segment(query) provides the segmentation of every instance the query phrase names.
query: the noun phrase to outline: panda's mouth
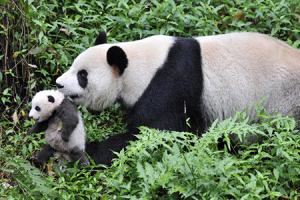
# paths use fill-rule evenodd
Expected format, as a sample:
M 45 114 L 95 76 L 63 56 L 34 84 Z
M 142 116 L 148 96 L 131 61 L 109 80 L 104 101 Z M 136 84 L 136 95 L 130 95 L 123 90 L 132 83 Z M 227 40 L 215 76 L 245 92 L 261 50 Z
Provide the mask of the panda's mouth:
M 70 95 L 70 98 L 73 99 L 79 98 L 79 95 L 77 94 L 75 95 Z

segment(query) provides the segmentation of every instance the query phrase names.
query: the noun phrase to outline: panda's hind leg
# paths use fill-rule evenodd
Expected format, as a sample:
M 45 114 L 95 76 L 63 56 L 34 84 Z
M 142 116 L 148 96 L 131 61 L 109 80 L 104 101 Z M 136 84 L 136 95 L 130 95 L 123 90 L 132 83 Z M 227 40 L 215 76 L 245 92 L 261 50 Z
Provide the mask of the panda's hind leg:
M 80 160 L 78 164 L 80 168 L 81 165 L 82 166 L 86 166 L 90 165 L 90 164 L 89 160 L 84 151 L 85 150 L 80 150 L 80 149 L 76 147 L 77 148 L 72 149 L 70 152 L 70 156 L 72 160 L 72 161 L 77 162 L 75 161 Z
M 50 158 L 50 156 L 51 158 L 56 150 L 52 148 L 49 144 L 46 144 L 43 149 L 39 152 L 37 154 L 33 159 L 34 164 L 37 168 L 38 167 L 48 162 Z

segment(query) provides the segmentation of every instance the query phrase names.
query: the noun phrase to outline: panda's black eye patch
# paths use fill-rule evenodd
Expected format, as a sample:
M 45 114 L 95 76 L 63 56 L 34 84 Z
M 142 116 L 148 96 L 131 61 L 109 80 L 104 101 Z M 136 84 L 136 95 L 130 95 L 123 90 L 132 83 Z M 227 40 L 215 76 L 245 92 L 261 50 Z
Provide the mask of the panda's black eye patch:
M 38 105 L 37 107 L 36 105 L 35 110 L 39 112 L 40 110 L 41 112 L 41 109 Z
M 87 88 L 86 87 L 88 83 L 88 78 L 87 80 L 88 74 L 88 72 L 87 71 L 83 69 L 83 70 L 78 71 L 77 76 L 78 81 L 79 85 L 83 88 Z
M 54 97 L 50 95 L 48 97 L 48 101 L 52 103 L 56 102 L 55 101 Z
M 87 77 L 88 74 L 86 70 L 81 70 L 78 72 L 78 76 L 83 77 Z

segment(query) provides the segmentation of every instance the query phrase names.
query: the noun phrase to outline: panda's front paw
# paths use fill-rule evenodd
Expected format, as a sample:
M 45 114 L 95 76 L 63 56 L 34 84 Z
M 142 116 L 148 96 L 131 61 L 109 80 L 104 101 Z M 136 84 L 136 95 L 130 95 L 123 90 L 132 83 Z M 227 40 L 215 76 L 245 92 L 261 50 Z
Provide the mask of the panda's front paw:
M 64 135 L 63 133 L 61 136 L 64 141 L 67 142 L 69 141 L 69 137 Z
M 30 159 L 31 162 L 35 167 L 40 168 L 44 163 L 39 160 L 38 157 L 34 156 L 33 155 Z
M 31 162 L 35 162 L 33 161 L 36 160 L 36 156 L 33 156 L 29 158 L 30 163 Z
M 30 129 L 27 131 L 27 135 L 25 136 L 28 136 L 32 134 L 34 132 L 32 131 L 34 130 Z
M 83 167 L 88 166 L 91 164 L 88 162 L 83 162 L 85 163 L 81 163 L 82 168 Z

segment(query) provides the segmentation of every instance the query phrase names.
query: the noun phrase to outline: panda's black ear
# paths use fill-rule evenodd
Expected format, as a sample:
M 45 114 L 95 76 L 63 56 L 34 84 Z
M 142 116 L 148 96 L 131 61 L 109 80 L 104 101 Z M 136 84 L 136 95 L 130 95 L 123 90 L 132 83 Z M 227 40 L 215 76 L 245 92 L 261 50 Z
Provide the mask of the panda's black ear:
M 95 46 L 98 45 L 107 43 L 107 37 L 105 32 L 100 32 L 94 44 Z
M 113 66 L 118 68 L 119 70 L 119 75 L 122 75 L 124 71 L 128 64 L 128 61 L 126 53 L 123 50 L 123 49 L 118 46 L 112 46 L 107 52 L 107 61 L 110 66 Z
M 48 97 L 48 101 L 52 103 L 56 102 L 55 101 L 55 98 L 53 96 L 49 95 Z

